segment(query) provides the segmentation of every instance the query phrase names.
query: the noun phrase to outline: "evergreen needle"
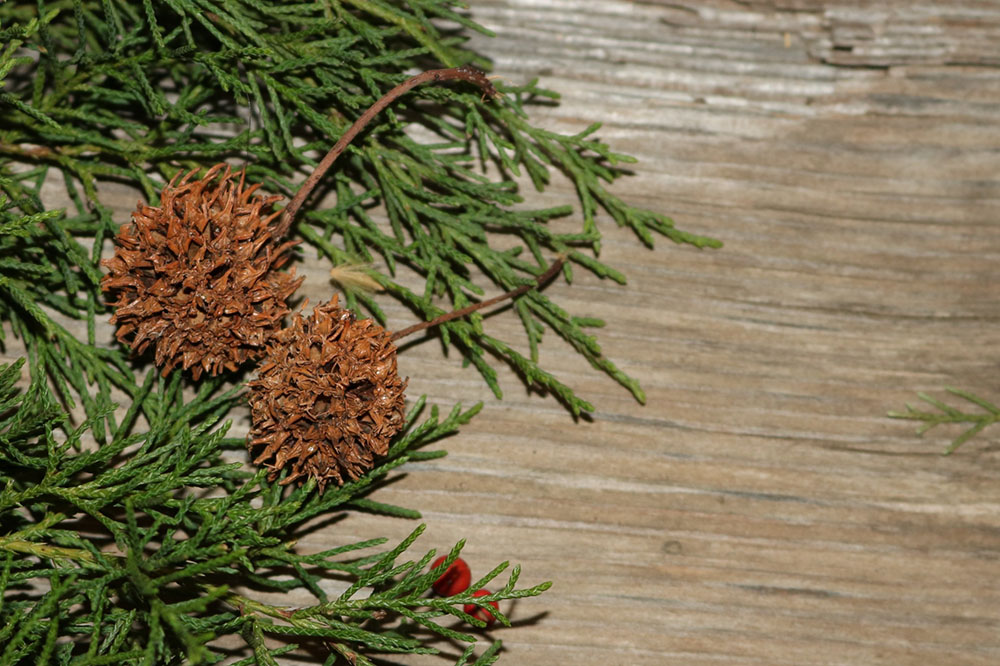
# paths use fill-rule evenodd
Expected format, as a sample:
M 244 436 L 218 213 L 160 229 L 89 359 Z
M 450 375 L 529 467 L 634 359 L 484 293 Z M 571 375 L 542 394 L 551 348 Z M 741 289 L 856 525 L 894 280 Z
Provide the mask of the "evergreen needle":
M 982 410 L 969 412 L 963 411 L 924 393 L 917 394 L 922 401 L 932 406 L 934 410 L 923 410 L 907 404 L 905 412 L 891 411 L 887 414 L 891 418 L 922 422 L 917 433 L 922 434 L 938 426 L 950 424 L 964 424 L 968 426 L 960 433 L 944 451 L 942 455 L 949 455 L 986 428 L 1000 421 L 1000 407 L 983 398 L 964 390 L 946 387 L 948 392 L 976 406 Z

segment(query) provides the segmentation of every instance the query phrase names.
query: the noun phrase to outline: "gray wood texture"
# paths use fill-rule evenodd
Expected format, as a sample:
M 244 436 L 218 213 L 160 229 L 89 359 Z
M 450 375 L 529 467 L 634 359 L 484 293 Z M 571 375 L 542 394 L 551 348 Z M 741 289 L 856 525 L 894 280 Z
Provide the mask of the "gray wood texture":
M 516 627 L 489 632 L 504 641 L 506 664 L 921 664 L 1000 664 L 1000 430 L 988 431 L 949 459 L 939 456 L 955 429 L 916 438 L 913 424 L 884 417 L 925 390 L 941 397 L 943 386 L 963 387 L 998 400 L 1000 224 L 1000 2 L 721 1 L 487 0 L 473 3 L 470 15 L 496 32 L 496 39 L 476 36 L 472 46 L 495 60 L 495 72 L 516 83 L 535 78 L 563 94 L 562 105 L 533 107 L 534 122 L 566 134 L 603 121 L 599 136 L 640 161 L 613 189 L 624 199 L 672 215 L 680 228 L 723 239 L 725 248 L 706 252 L 661 241 L 653 251 L 605 218 L 602 259 L 630 276 L 626 288 L 577 272 L 573 286 L 557 281 L 549 289 L 574 314 L 601 317 L 609 323 L 600 335 L 606 354 L 642 383 L 649 399 L 644 407 L 551 336 L 542 351 L 543 363 L 598 406 L 591 422 L 574 422 L 553 398 L 529 394 L 509 369 L 499 367 L 505 398 L 495 401 L 477 374 L 432 341 L 407 348 L 399 358 L 413 397 L 422 393 L 443 408 L 485 400 L 484 413 L 444 444 L 449 457 L 405 468 L 375 499 L 421 509 L 429 528 L 416 549 L 448 548 L 461 537 L 475 577 L 505 559 L 523 565 L 523 585 L 554 581 L 550 593 L 504 606 Z M 399 540 L 416 526 L 405 520 L 353 514 L 299 541 L 306 552 L 382 535 Z M 313 303 L 329 298 L 328 264 L 306 251 L 304 291 Z M 558 178 L 544 195 L 525 188 L 529 206 L 575 201 L 571 185 Z M 488 319 L 489 329 L 503 339 L 523 340 L 518 320 L 508 312 Z M 412 323 L 412 314 L 385 299 L 392 329 Z M 126 220 L 136 195 L 122 193 L 118 214 Z M 422 656 L 401 663 L 445 664 Z
M 478 574 L 502 558 L 522 563 L 525 583 L 553 580 L 551 592 L 507 608 L 517 627 L 495 631 L 511 664 L 995 664 L 1000 662 L 1000 451 L 995 430 L 948 459 L 939 455 L 956 429 L 916 438 L 913 424 L 884 418 L 923 390 L 940 396 L 945 385 L 967 388 L 999 400 L 1000 150 L 1000 4 L 981 2 L 631 2 L 604 0 L 501 0 L 474 2 L 470 14 L 498 34 L 472 41 L 511 82 L 537 78 L 563 95 L 561 107 L 533 109 L 533 120 L 552 130 L 572 133 L 601 120 L 599 136 L 640 161 L 614 191 L 626 199 L 671 214 L 681 228 L 718 237 L 727 245 L 717 252 L 660 244 L 653 252 L 606 219 L 603 259 L 629 274 L 625 289 L 578 273 L 575 285 L 550 288 L 575 313 L 604 317 L 609 325 L 600 334 L 606 353 L 642 381 L 649 398 L 643 407 L 552 339 L 543 360 L 598 406 L 592 423 L 574 423 L 552 399 L 529 396 L 510 373 L 502 374 L 506 397 L 497 403 L 456 359 L 441 360 L 433 344 L 407 350 L 399 362 L 412 387 L 439 404 L 485 399 L 485 413 L 448 442 L 448 458 L 414 467 L 377 497 L 421 509 L 429 525 L 427 542 L 443 548 L 466 536 L 466 558 Z M 355 516 L 316 538 L 315 548 L 353 538 L 408 532 L 408 522 Z M 566 201 L 574 196 L 566 182 L 561 182 L 528 203 Z M 489 324 L 502 335 L 519 335 L 515 317 L 495 317 Z

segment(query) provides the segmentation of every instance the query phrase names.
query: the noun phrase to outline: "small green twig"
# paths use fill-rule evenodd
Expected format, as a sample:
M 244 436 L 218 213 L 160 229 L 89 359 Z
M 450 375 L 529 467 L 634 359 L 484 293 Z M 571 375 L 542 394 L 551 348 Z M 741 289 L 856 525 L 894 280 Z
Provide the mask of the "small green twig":
M 918 394 L 919 399 L 934 407 L 938 411 L 924 411 L 907 404 L 904 412 L 892 411 L 887 414 L 891 418 L 919 421 L 923 424 L 917 429 L 920 435 L 939 425 L 952 424 L 969 424 L 968 428 L 952 441 L 951 445 L 944 451 L 943 455 L 950 455 L 967 441 L 989 426 L 1000 421 L 1000 407 L 967 391 L 946 387 L 947 391 L 981 408 L 984 412 L 965 412 L 923 393 Z
M 467 315 L 482 309 L 522 295 L 533 289 L 542 287 L 557 274 L 563 268 L 565 261 L 564 257 L 559 257 L 536 279 L 535 283 L 522 285 L 505 293 L 495 297 L 457 309 L 439 316 L 430 321 L 421 322 L 396 332 L 392 334 L 391 339 L 396 340 L 426 329 Z

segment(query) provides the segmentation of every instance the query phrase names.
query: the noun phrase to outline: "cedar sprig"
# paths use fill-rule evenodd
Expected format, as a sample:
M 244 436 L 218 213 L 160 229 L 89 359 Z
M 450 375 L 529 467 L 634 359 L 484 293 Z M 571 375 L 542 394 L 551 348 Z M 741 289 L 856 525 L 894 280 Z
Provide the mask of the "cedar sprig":
M 103 302 L 95 288 L 101 277 L 86 251 L 64 228 L 84 218 L 68 221 L 62 211 L 44 211 L 30 194 L 23 191 L 24 174 L 0 180 L 0 188 L 22 196 L 17 200 L 0 200 L 0 266 L 0 318 L 25 345 L 32 384 L 51 383 L 55 391 L 55 399 L 73 410 L 79 402 L 85 417 L 93 421 L 92 435 L 100 442 L 118 427 L 114 412 L 108 409 L 113 389 L 123 390 L 132 397 L 139 391 L 126 357 L 117 350 L 96 346 L 96 316 L 104 312 Z M 81 340 L 67 329 L 66 317 L 85 320 L 88 338 Z M 0 342 L 4 336 L 4 327 L 0 327 Z
M 951 424 L 958 424 L 966 426 L 964 431 L 956 437 L 942 454 L 949 455 L 986 428 L 1000 421 L 1000 406 L 970 392 L 956 388 L 946 387 L 947 392 L 979 408 L 981 411 L 965 411 L 924 393 L 918 393 L 918 398 L 933 408 L 932 410 L 925 410 L 906 404 L 906 411 L 890 411 L 887 415 L 891 418 L 922 422 L 917 432 L 921 435 L 935 427 Z
M 475 642 L 475 635 L 441 624 L 441 619 L 450 616 L 479 627 L 484 625 L 460 610 L 465 603 L 484 605 L 489 602 L 536 596 L 550 587 L 550 582 L 527 588 L 516 589 L 520 568 L 514 567 L 502 587 L 487 597 L 473 599 L 472 590 L 487 584 L 510 567 L 508 562 L 501 563 L 469 590 L 447 598 L 427 598 L 427 592 L 449 563 L 458 556 L 464 544 L 460 542 L 451 550 L 445 563 L 433 569 L 427 567 L 437 554 L 433 549 L 419 559 L 398 563 L 399 559 L 425 529 L 422 524 L 397 546 L 384 554 L 363 560 L 354 583 L 336 598 L 312 606 L 264 613 L 283 622 L 268 621 L 267 630 L 297 635 L 300 631 L 321 629 L 330 632 L 332 638 L 338 637 L 335 632 L 353 629 L 345 624 L 344 618 L 372 622 L 380 620 L 388 610 L 411 621 L 392 632 L 388 641 L 385 634 L 353 628 L 355 640 L 380 651 L 396 652 L 418 647 L 419 643 L 405 636 L 425 629 L 449 639 L 468 643 Z M 502 612 L 495 611 L 495 617 L 508 627 L 510 622 Z
M 549 99 L 559 99 L 557 94 L 539 88 L 535 79 L 525 86 L 496 85 L 511 101 L 507 105 L 473 109 L 468 116 L 481 136 L 488 136 L 492 143 L 491 151 L 480 142 L 480 152 L 496 155 L 503 170 L 517 176 L 522 165 L 539 192 L 548 184 L 551 169 L 555 167 L 570 177 L 574 182 L 581 205 L 584 220 L 583 235 L 595 234 L 592 244 L 595 253 L 601 251 L 596 217 L 600 209 L 606 212 L 620 226 L 629 228 L 651 249 L 655 244 L 654 232 L 677 243 L 685 243 L 700 247 L 719 248 L 722 244 L 715 239 L 688 233 L 675 228 L 672 220 L 663 214 L 630 206 L 607 190 L 601 182 L 608 183 L 627 172 L 621 165 L 637 162 L 632 156 L 615 152 L 606 144 L 592 137 L 602 126 L 596 122 L 575 135 L 563 135 L 532 126 L 523 107 L 524 102 L 540 96 Z M 602 277 L 612 277 L 598 261 L 587 267 Z M 502 127 L 506 138 L 489 128 L 493 126 Z
M 299 552 L 296 533 L 313 517 L 353 505 L 371 512 L 393 507 L 365 500 L 375 484 L 391 469 L 408 460 L 441 454 L 414 450 L 452 432 L 476 411 L 456 409 L 440 420 L 435 410 L 421 422 L 422 402 L 408 414 L 408 427 L 380 467 L 363 479 L 320 495 L 312 481 L 283 495 L 281 487 L 227 459 L 244 441 L 227 436 L 228 425 L 219 423 L 238 397 L 217 378 L 200 381 L 198 394 L 185 400 L 181 372 L 166 378 L 150 368 L 131 409 L 107 443 L 99 448 L 80 447 L 94 424 L 89 421 L 73 428 L 44 383 L 17 391 L 20 365 L 0 366 L 0 525 L 0 595 L 0 663 L 32 662 L 47 654 L 61 663 L 162 663 L 182 658 L 191 663 L 214 663 L 230 653 L 216 642 L 224 635 L 241 635 L 260 664 L 281 653 L 275 637 L 314 642 L 340 654 L 356 653 L 361 664 L 367 655 L 387 652 L 434 653 L 423 636 L 402 633 L 418 617 L 422 628 L 450 639 L 476 643 L 477 637 L 437 621 L 461 616 L 461 597 L 450 610 L 423 595 L 435 580 L 426 570 L 433 552 L 413 562 L 402 557 L 423 530 L 422 526 L 396 547 L 378 552 L 385 539 L 343 545 L 318 553 Z M 255 597 L 260 591 L 288 592 L 297 589 L 316 601 L 296 609 L 274 607 Z M 536 595 L 547 586 L 517 589 L 516 578 L 496 594 L 503 600 Z M 354 594 L 336 596 L 328 592 L 333 578 L 347 581 Z M 139 429 L 140 410 L 152 418 L 149 429 Z
M 99 288 L 101 248 L 120 227 L 103 195 L 109 182 L 134 185 L 150 205 L 174 175 L 220 162 L 247 162 L 249 180 L 290 198 L 316 161 L 368 105 L 414 70 L 487 62 L 463 47 L 462 29 L 485 31 L 444 0 L 345 0 L 335 3 L 227 3 L 210 0 L 52 0 L 37 2 L 0 2 L 0 257 L 0 321 L 25 347 L 28 389 L 14 390 L 22 366 L 0 369 L 0 574 L 0 664 L 50 657 L 62 663 L 147 663 L 220 658 L 210 636 L 241 635 L 257 663 L 271 663 L 288 649 L 272 640 L 290 624 L 285 614 L 254 597 L 258 591 L 297 591 L 329 605 L 328 577 L 368 581 L 403 624 L 373 627 L 378 608 L 323 615 L 321 626 L 295 627 L 296 634 L 363 665 L 365 643 L 412 652 L 424 650 L 422 632 L 459 633 L 462 599 L 421 601 L 413 596 L 422 576 L 398 550 L 366 556 L 378 543 L 348 545 L 322 553 L 300 553 L 293 542 L 311 519 L 346 509 L 416 517 L 415 510 L 384 504 L 370 494 L 403 464 L 442 454 L 422 448 L 468 421 L 478 408 L 421 418 L 421 400 L 380 465 L 358 480 L 320 495 L 313 482 L 289 489 L 235 463 L 244 440 L 229 436 L 222 421 L 242 398 L 216 377 L 192 386 L 179 372 L 163 379 L 96 334 L 107 314 Z M 596 259 L 602 217 L 630 226 L 647 244 L 657 233 L 700 246 L 708 242 L 676 231 L 664 217 L 623 204 L 604 187 L 628 161 L 587 132 L 568 138 L 530 128 L 527 104 L 557 96 L 533 84 L 503 87 L 508 97 L 495 103 L 460 85 L 420 89 L 397 101 L 359 137 L 321 186 L 338 200 L 325 210 L 315 195 L 291 231 L 333 260 L 386 266 L 371 276 L 424 319 L 534 280 L 556 255 L 566 257 L 565 278 L 577 267 L 622 283 L 625 276 Z M 525 378 L 557 394 L 575 413 L 591 406 L 537 364 L 537 347 L 545 330 L 556 332 L 641 397 L 584 330 L 601 322 L 565 311 L 542 294 L 530 293 L 513 305 L 525 327 L 529 352 L 489 335 L 480 315 L 444 324 L 441 339 L 464 353 L 500 393 L 487 355 L 505 357 Z M 526 211 L 512 179 L 524 171 L 541 187 L 548 167 L 562 169 L 577 185 L 580 204 Z M 349 290 L 345 301 L 385 321 L 373 295 Z M 492 663 L 500 647 L 496 642 L 485 650 L 467 647 L 457 663 Z M 548 222 L 577 210 L 583 223 L 577 231 L 554 233 Z M 410 290 L 393 278 L 400 263 L 423 275 L 423 286 Z M 49 187 L 62 183 L 70 203 L 65 211 L 53 210 Z M 493 183 L 479 172 L 485 161 L 499 161 L 505 180 Z M 86 336 L 71 335 L 71 319 L 84 324 Z M 389 230 L 377 223 L 376 208 L 387 211 Z M 492 244 L 496 233 L 507 235 L 504 250 Z M 439 138 L 415 138 L 418 126 Z M 512 588 L 496 595 L 532 594 Z
M 179 171 L 213 164 L 225 157 L 248 161 L 249 179 L 290 197 L 315 160 L 362 110 L 414 68 L 487 63 L 438 26 L 441 20 L 490 34 L 443 0 L 288 5 L 271 1 L 240 5 L 186 0 L 134 2 L 73 2 L 73 11 L 47 11 L 31 24 L 22 2 L 0 4 L 2 25 L 19 18 L 9 31 L 33 55 L 29 60 L 11 48 L 0 54 L 0 72 L 9 106 L 0 105 L 0 156 L 61 171 L 76 209 L 71 233 L 102 239 L 117 228 L 98 192 L 103 180 L 125 180 L 141 186 L 151 205 L 165 182 Z M 490 291 L 506 290 L 543 270 L 553 254 L 568 257 L 570 264 L 622 283 L 626 277 L 586 251 L 600 249 L 599 219 L 606 214 L 651 245 L 656 234 L 699 246 L 715 246 L 716 242 L 676 230 L 665 216 L 626 205 L 605 187 L 632 158 L 616 153 L 594 136 L 596 126 L 567 137 L 531 126 L 525 104 L 558 96 L 532 82 L 524 86 L 500 86 L 508 95 L 503 101 L 483 103 L 478 92 L 459 85 L 421 88 L 393 103 L 346 153 L 322 187 L 338 195 L 338 205 L 326 211 L 307 206 L 293 230 L 334 260 L 384 264 L 387 291 L 424 317 L 463 306 Z M 642 400 L 641 389 L 607 358 L 579 323 L 589 317 L 565 314 L 547 300 L 517 306 L 529 349 L 518 358 L 506 352 L 514 343 L 490 344 L 473 315 L 471 329 L 455 322 L 442 329 L 442 340 L 455 346 L 501 395 L 486 354 L 499 354 L 529 382 L 560 396 L 573 396 L 572 389 L 538 367 L 538 349 L 544 330 L 552 330 Z M 510 179 L 524 171 L 542 188 L 551 168 L 563 170 L 577 185 L 582 223 L 580 231 L 556 234 L 546 222 L 573 212 L 568 205 L 540 211 L 523 210 L 513 181 L 490 183 L 474 167 L 495 160 Z M 392 279 L 399 261 L 423 275 L 424 288 L 410 291 Z M 346 293 L 347 307 L 366 306 L 385 325 L 377 304 L 363 295 Z M 437 144 L 415 139 L 405 130 L 418 124 L 442 137 Z M 493 233 L 516 237 L 521 246 L 502 251 L 493 245 Z M 387 233 L 370 217 L 373 205 L 385 208 L 391 228 Z M 562 398 L 574 412 L 587 410 L 586 400 Z

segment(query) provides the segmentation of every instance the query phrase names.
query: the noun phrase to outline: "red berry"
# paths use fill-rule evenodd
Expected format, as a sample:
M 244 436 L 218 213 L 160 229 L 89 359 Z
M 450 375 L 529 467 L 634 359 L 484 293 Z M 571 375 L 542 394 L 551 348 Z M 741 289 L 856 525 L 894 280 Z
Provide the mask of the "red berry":
M 437 580 L 432 586 L 435 593 L 440 596 L 452 596 L 465 591 L 471 583 L 471 570 L 464 560 L 457 558 L 452 563 Z M 431 564 L 432 570 L 445 562 L 447 556 L 441 556 Z
M 477 619 L 484 621 L 488 627 L 494 623 L 495 619 L 494 615 L 488 609 L 472 604 L 465 604 L 463 608 L 465 613 Z M 476 598 L 487 596 L 491 593 L 485 589 L 481 589 L 474 592 L 472 596 Z M 495 609 L 500 610 L 497 601 L 490 601 L 486 603 Z

